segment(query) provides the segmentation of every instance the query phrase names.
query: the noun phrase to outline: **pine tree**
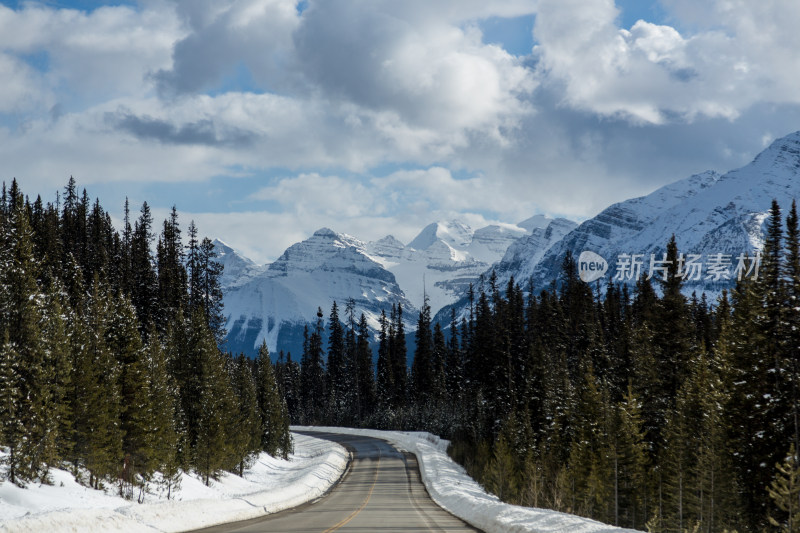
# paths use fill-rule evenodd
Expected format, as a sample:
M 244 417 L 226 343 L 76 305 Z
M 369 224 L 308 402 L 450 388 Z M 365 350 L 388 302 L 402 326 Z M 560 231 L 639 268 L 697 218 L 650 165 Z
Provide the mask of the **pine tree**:
M 634 393 L 632 386 L 629 382 L 627 392 L 616 409 L 616 427 L 614 443 L 614 454 L 612 458 L 614 465 L 614 525 L 634 528 L 642 527 L 646 521 L 648 501 L 647 472 L 649 465 L 649 453 L 644 431 L 644 423 L 641 414 L 641 403 Z
M 196 438 L 193 448 L 193 466 L 207 486 L 212 478 L 217 478 L 221 470 L 234 468 L 242 459 L 233 448 L 232 436 L 231 432 L 236 430 L 231 420 L 235 409 L 236 403 L 229 376 L 226 370 L 224 357 L 218 348 L 213 334 L 206 324 L 204 313 L 196 312 L 192 315 L 191 325 L 194 348 L 196 353 L 199 402 L 196 423 Z
M 610 416 L 608 400 L 598 386 L 593 370 L 590 365 L 585 370 L 583 387 L 579 391 L 574 413 L 574 439 L 571 446 L 568 466 L 572 489 L 572 511 L 578 514 L 606 521 L 613 492 L 612 480 L 611 449 L 608 439 L 607 427 Z
M 379 322 L 380 326 L 378 352 L 377 365 L 376 390 L 377 402 L 380 407 L 385 408 L 391 405 L 394 394 L 394 383 L 390 355 L 389 322 L 384 309 L 382 310 Z
M 326 402 L 330 413 L 329 418 L 335 425 L 340 425 L 347 414 L 347 406 L 346 397 L 350 391 L 345 356 L 344 331 L 339 317 L 337 304 L 334 300 L 331 309 L 328 332 L 327 378 L 328 376 L 327 391 L 329 396 Z
M 260 440 L 259 444 L 261 449 L 271 455 L 277 457 L 287 458 L 292 449 L 291 439 L 289 431 L 289 423 L 286 402 L 280 396 L 266 342 L 263 342 L 259 349 L 257 362 L 256 383 L 258 412 L 260 419 L 259 432 Z
M 174 491 L 180 488 L 182 473 L 179 463 L 179 447 L 180 437 L 175 423 L 180 407 L 177 395 L 176 385 L 169 373 L 166 355 L 153 325 L 151 324 L 148 344 L 145 348 L 145 359 L 148 405 L 147 448 L 149 452 L 146 472 L 160 471 L 161 475 L 157 484 L 162 493 L 170 500 Z
M 430 398 L 433 392 L 434 386 L 433 349 L 433 343 L 431 331 L 431 310 L 426 297 L 420 312 L 415 336 L 416 340 L 416 347 L 412 364 L 412 378 L 414 398 L 418 405 L 424 405 Z
M 108 307 L 108 315 L 105 333 L 105 342 L 109 350 L 114 354 L 119 370 L 118 388 L 120 395 L 120 405 L 119 420 L 122 437 L 123 462 L 121 476 L 121 487 L 124 495 L 131 499 L 133 495 L 133 489 L 138 480 L 144 480 L 149 474 L 151 450 L 148 437 L 150 413 L 145 356 L 134 308 L 128 299 L 119 295 L 111 297 Z
M 107 289 L 95 275 L 91 292 L 85 304 L 85 314 L 80 322 L 73 325 L 73 364 L 74 372 L 72 397 L 74 401 L 72 406 L 75 424 L 75 460 L 89 470 L 89 486 L 100 489 L 103 479 L 115 479 L 122 467 L 122 434 L 119 426 L 120 406 L 119 375 L 120 369 L 106 341 L 108 311 L 108 304 L 111 299 Z
M 357 375 L 358 389 L 358 411 L 357 420 L 360 424 L 368 415 L 372 413 L 375 407 L 375 371 L 373 365 L 372 354 L 372 350 L 369 343 L 370 333 L 366 317 L 362 312 L 358 325 L 358 334 L 356 342 Z
M 309 336 L 307 326 L 304 332 L 304 349 L 301 367 L 302 374 L 301 379 L 302 408 L 305 423 L 316 423 L 321 422 L 327 396 L 326 385 L 326 374 L 322 356 L 322 336 L 324 328 L 322 320 L 322 312 L 320 307 L 317 313 L 318 319 L 313 331 Z
M 8 455 L 4 461 L 7 468 L 6 473 L 7 479 L 13 483 L 23 486 L 27 480 L 23 463 L 24 453 L 19 452 L 25 435 L 23 415 L 20 411 L 22 405 L 20 388 L 18 384 L 19 380 L 18 360 L 19 356 L 9 340 L 8 332 L 6 330 L 3 343 L 0 349 L 0 443 L 8 448 Z
M 512 450 L 505 435 L 501 433 L 493 445 L 492 458 L 483 477 L 487 490 L 494 494 L 503 501 L 510 501 L 516 497 L 518 492 L 518 469 L 515 463 Z
M 47 480 L 48 462 L 54 460 L 54 451 L 57 422 L 51 411 L 52 381 L 48 375 L 47 345 L 42 341 L 43 303 L 44 296 L 37 283 L 37 266 L 34 260 L 33 242 L 34 238 L 26 207 L 15 180 L 9 193 L 8 218 L 4 225 L 4 231 L 0 238 L 0 245 L 4 250 L 0 275 L 0 328 L 8 333 L 8 350 L 15 352 L 19 361 L 13 366 L 19 397 L 16 412 L 23 429 L 16 442 L 9 442 L 9 447 L 14 447 L 14 479 L 20 483 L 39 479 L 43 481 Z
M 72 413 L 69 408 L 68 396 L 72 378 L 71 356 L 69 346 L 69 316 L 72 314 L 63 285 L 58 278 L 52 278 L 40 304 L 42 319 L 40 326 L 44 355 L 44 371 L 41 378 L 46 382 L 49 393 L 42 411 L 46 422 L 45 427 L 50 428 L 40 440 L 43 461 L 49 465 L 59 464 L 62 458 L 66 456 L 71 446 Z
M 188 282 L 186 270 L 183 265 L 184 261 L 184 254 L 178 221 L 178 214 L 174 205 L 169 218 L 164 221 L 161 235 L 158 242 L 157 255 L 159 314 L 159 325 L 164 330 L 167 324 L 174 319 L 179 308 L 186 308 L 188 301 L 187 288 Z
M 769 515 L 769 522 L 783 532 L 794 533 L 800 532 L 800 469 L 798 465 L 796 449 L 792 443 L 787 458 L 783 463 L 776 463 L 777 474 L 768 489 L 768 493 L 774 504 L 781 511 L 782 517 L 780 521 Z
M 150 322 L 155 323 L 158 318 L 156 306 L 158 294 L 158 282 L 151 250 L 151 244 L 154 238 L 152 230 L 152 217 L 148 203 L 144 202 L 141 209 L 140 217 L 135 223 L 131 239 L 131 300 L 136 310 L 140 331 L 144 335 Z
M 257 396 L 256 384 L 251 370 L 249 360 L 241 353 L 233 362 L 233 387 L 236 398 L 236 407 L 233 414 L 234 427 L 231 436 L 234 455 L 240 459 L 234 470 L 240 476 L 244 476 L 244 469 L 252 464 L 252 456 L 261 450 L 262 438 L 262 418 L 259 413 L 260 408 Z

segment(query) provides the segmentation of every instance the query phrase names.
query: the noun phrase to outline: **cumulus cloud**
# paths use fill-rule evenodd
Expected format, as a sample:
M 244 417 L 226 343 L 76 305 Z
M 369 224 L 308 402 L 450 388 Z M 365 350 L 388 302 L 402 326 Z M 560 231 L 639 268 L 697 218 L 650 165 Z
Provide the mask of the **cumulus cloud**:
M 226 76 L 232 76 L 238 65 L 245 65 L 262 90 L 285 88 L 292 73 L 287 70 L 292 54 L 292 34 L 300 22 L 295 0 L 270 0 L 212 1 L 178 0 L 177 11 L 191 31 L 174 45 L 173 64 L 167 68 L 158 70 L 154 76 L 163 95 L 178 95 L 216 88 L 221 84 Z
M 37 74 L 27 65 L 11 55 L 0 52 L 0 102 L 0 113 L 11 113 L 28 111 L 45 101 L 49 101 L 48 95 L 41 90 Z
M 611 0 L 543 0 L 540 4 L 534 29 L 539 77 L 564 89 L 563 104 L 606 116 L 617 116 L 640 123 L 661 124 L 671 120 L 691 121 L 703 117 L 734 119 L 751 106 L 762 101 L 800 103 L 800 94 L 796 89 L 800 81 L 800 59 L 794 52 L 798 43 L 796 24 L 800 17 L 800 8 L 780 2 L 712 2 L 702 3 L 673 0 L 666 3 L 678 18 L 684 18 L 697 30 L 684 36 L 672 27 L 639 20 L 629 29 L 617 27 L 618 9 Z
M 154 69 L 169 65 L 172 45 L 183 33 L 177 15 L 161 3 L 153 3 L 149 9 L 135 9 L 125 6 L 101 7 L 89 13 L 68 9 L 51 9 L 33 2 L 16 11 L 0 5 L 0 50 L 23 56 L 37 54 L 45 60 L 46 66 L 40 81 L 42 86 L 63 98 L 75 99 L 77 105 L 82 107 L 97 100 L 124 95 L 143 95 L 149 90 L 148 73 Z
M 459 215 L 476 223 L 493 216 L 512 223 L 538 211 L 578 218 L 592 215 L 607 205 L 710 167 L 722 171 L 744 164 L 767 139 L 795 130 L 800 119 L 800 32 L 800 7 L 778 0 L 661 1 L 669 18 L 619 27 L 619 11 L 612 0 L 439 0 L 350 0 L 343 2 L 280 0 L 143 0 L 136 6 L 107 6 L 84 12 L 25 2 L 17 11 L 0 5 L 0 172 L 38 184 L 46 194 L 72 173 L 83 183 L 204 182 L 216 177 L 275 175 L 275 168 L 289 177 L 252 186 L 250 200 L 279 211 L 254 217 L 277 229 L 272 256 L 286 248 L 279 239 L 298 239 L 324 224 L 367 239 L 391 232 L 404 239 L 429 220 Z M 480 29 L 483 18 L 535 16 L 532 54 L 521 58 L 485 41 Z M 213 228 L 234 228 L 209 215 Z M 376 168 L 406 168 L 386 176 Z
M 496 130 L 528 109 L 520 96 L 533 90 L 535 83 L 530 73 L 512 56 L 500 48 L 482 43 L 480 33 L 473 27 L 462 28 L 446 18 L 424 17 L 407 7 L 402 11 L 391 8 L 387 2 L 353 2 L 344 4 L 318 3 L 305 12 L 294 38 L 300 67 L 305 77 L 328 94 L 377 111 L 392 111 L 409 125 L 447 131 L 464 128 Z

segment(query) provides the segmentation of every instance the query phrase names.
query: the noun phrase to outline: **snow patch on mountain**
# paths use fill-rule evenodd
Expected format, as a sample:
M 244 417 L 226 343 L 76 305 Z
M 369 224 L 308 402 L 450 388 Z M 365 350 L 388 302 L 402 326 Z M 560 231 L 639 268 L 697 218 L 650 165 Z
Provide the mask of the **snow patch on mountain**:
M 334 300 L 339 304 L 341 320 L 345 319 L 344 312 L 347 301 L 352 299 L 355 304 L 355 320 L 363 313 L 372 329 L 378 329 L 381 310 L 388 312 L 393 304 L 402 304 L 412 317 L 415 310 L 405 297 L 392 274 L 366 254 L 366 244 L 351 236 L 322 228 L 306 240 L 291 246 L 274 262 L 244 282 L 229 285 L 224 294 L 224 307 L 227 318 L 228 342 L 226 349 L 252 354 L 264 339 L 271 351 L 292 347 L 297 357 L 302 343 L 302 327 L 316 321 L 318 307 L 327 315 Z
M 740 254 L 754 255 L 761 250 L 771 202 L 776 198 L 784 215 L 788 213 L 792 201 L 800 195 L 800 131 L 775 141 L 748 165 L 721 175 L 713 171 L 703 172 L 665 186 L 648 195 L 612 205 L 593 218 L 584 222 L 543 254 L 538 253 L 537 245 L 531 237 L 511 247 L 497 268 L 505 280 L 511 275 L 520 280 L 532 277 L 538 289 L 546 287 L 559 276 L 562 261 L 568 250 L 577 258 L 584 249 L 596 252 L 609 262 L 605 283 L 615 277 L 619 254 L 643 254 L 645 271 L 649 270 L 650 255 L 660 260 L 673 233 L 681 253 L 702 255 L 704 265 L 712 255 L 723 254 L 729 255 L 731 279 Z M 713 296 L 734 283 L 734 279 L 713 280 L 704 269 L 700 280 L 686 281 L 686 293 L 706 291 Z
M 470 283 L 474 283 L 489 266 L 500 260 L 510 245 L 527 234 L 527 229 L 511 224 L 496 224 L 475 230 L 459 220 L 430 223 L 407 246 L 391 236 L 367 244 L 367 252 L 386 269 L 393 273 L 409 300 L 417 307 L 421 307 L 426 296 L 433 313 L 452 302 Z
M 259 274 L 264 271 L 265 267 L 258 265 L 248 258 L 238 253 L 231 247 L 227 244 L 219 239 L 215 239 L 213 243 L 217 256 L 216 260 L 222 264 L 224 268 L 220 282 L 223 290 L 246 283 Z

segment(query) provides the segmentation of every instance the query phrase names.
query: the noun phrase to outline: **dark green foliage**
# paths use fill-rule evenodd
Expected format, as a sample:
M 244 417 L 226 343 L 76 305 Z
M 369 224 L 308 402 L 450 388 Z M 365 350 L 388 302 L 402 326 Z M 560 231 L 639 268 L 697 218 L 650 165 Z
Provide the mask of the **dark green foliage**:
M 340 425 L 348 415 L 348 397 L 352 390 L 350 375 L 346 360 L 344 330 L 339 316 L 337 303 L 333 302 L 329 319 L 328 336 L 327 369 L 327 392 L 329 396 L 326 403 L 329 411 L 328 419 L 335 425 Z
M 292 451 L 292 445 L 288 430 L 289 422 L 288 409 L 285 401 L 279 392 L 266 343 L 262 343 L 256 363 L 256 381 L 257 413 L 259 418 L 258 433 L 258 444 L 259 448 L 276 457 L 288 458 L 288 454 Z
M 217 347 L 225 332 L 219 278 L 221 271 L 208 238 L 198 244 L 196 227 L 189 228 L 194 263 L 187 273 L 175 208 L 165 223 L 154 258 L 151 252 L 153 219 L 146 202 L 132 228 L 127 200 L 122 234 L 117 233 L 99 201 L 92 203 L 85 191 L 80 195 L 74 179 L 70 179 L 61 201 L 46 204 L 38 197 L 32 204 L 24 198 L 15 180 L 8 189 L 4 184 L 0 201 L 0 376 L 0 445 L 6 449 L 4 474 L 10 481 L 23 486 L 31 482 L 49 483 L 48 470 L 54 466 L 69 466 L 80 481 L 94 488 L 117 486 L 121 494 L 142 501 L 153 488 L 171 498 L 184 470 L 194 469 L 207 481 L 225 468 L 241 473 L 249 457 L 261 449 L 261 422 L 256 387 L 249 361 L 239 359 L 232 365 Z M 284 457 L 291 448 L 285 402 L 272 384 L 280 420 L 272 434 Z M 288 376 L 298 375 L 293 390 L 299 386 L 299 368 L 292 362 Z M 187 293 L 187 285 L 193 288 L 193 301 Z
M 777 463 L 775 466 L 777 473 L 768 490 L 769 495 L 782 514 L 780 520 L 770 516 L 769 520 L 770 524 L 779 528 L 781 532 L 794 533 L 800 531 L 800 467 L 798 467 L 796 451 L 793 443 L 787 457 L 783 463 Z
M 304 332 L 304 350 L 301 363 L 301 420 L 307 423 L 317 423 L 322 420 L 326 406 L 327 393 L 326 388 L 326 374 L 322 354 L 322 337 L 323 329 L 321 307 L 318 311 L 318 319 L 312 333 L 309 335 L 307 326 Z
M 356 382 L 357 402 L 356 419 L 359 424 L 375 409 L 376 396 L 375 387 L 375 373 L 372 358 L 372 351 L 369 343 L 370 335 L 366 317 L 362 313 L 358 325 L 358 334 L 356 340 L 355 350 L 356 368 Z
M 256 384 L 249 360 L 243 354 L 232 360 L 232 376 L 233 388 L 237 405 L 236 415 L 233 419 L 232 447 L 235 455 L 241 458 L 237 469 L 238 475 L 243 476 L 245 468 L 248 464 L 251 457 L 262 449 L 262 417 L 260 413 L 260 407 L 257 396 Z M 272 386 L 276 389 L 273 378 Z
M 241 429 L 236 426 L 237 414 L 237 403 L 226 366 L 225 356 L 219 351 L 213 335 L 200 312 L 195 312 L 191 318 L 190 333 L 192 354 L 191 358 L 197 366 L 193 377 L 197 387 L 196 392 L 200 402 L 191 406 L 196 411 L 190 421 L 189 432 L 192 437 L 192 455 L 194 467 L 206 485 L 224 469 L 234 470 L 244 458 L 237 454 L 234 433 Z

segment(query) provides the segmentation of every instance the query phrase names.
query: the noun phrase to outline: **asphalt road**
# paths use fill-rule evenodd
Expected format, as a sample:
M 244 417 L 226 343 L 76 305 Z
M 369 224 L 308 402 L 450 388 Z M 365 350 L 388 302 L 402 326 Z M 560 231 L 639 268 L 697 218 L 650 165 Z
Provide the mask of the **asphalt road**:
M 221 532 L 253 532 L 308 533 L 357 532 L 361 533 L 396 532 L 473 532 L 477 530 L 440 508 L 428 495 L 421 480 L 415 455 L 401 453 L 385 441 L 361 436 L 313 432 L 312 436 L 333 440 L 349 448 L 354 457 L 349 469 L 338 485 L 324 497 L 312 503 L 257 519 L 211 527 L 199 531 L 204 533 Z

